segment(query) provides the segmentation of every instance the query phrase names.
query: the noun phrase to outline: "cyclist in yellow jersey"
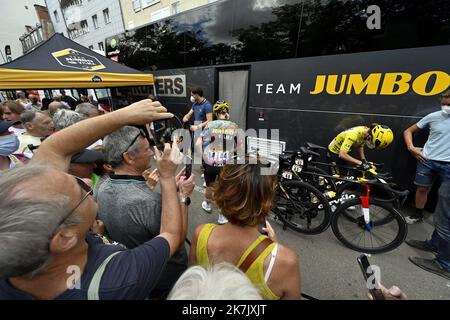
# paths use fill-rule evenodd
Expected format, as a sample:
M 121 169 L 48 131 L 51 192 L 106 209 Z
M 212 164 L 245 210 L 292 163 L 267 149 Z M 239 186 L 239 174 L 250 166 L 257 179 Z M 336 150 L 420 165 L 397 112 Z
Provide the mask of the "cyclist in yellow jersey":
M 367 170 L 372 166 L 366 161 L 364 150 L 365 145 L 371 149 L 377 148 L 381 150 L 387 148 L 392 142 L 394 138 L 392 130 L 387 126 L 374 123 L 370 127 L 364 126 L 359 126 L 348 129 L 338 134 L 331 142 L 327 148 L 335 155 L 335 158 L 342 161 L 337 161 L 338 163 L 352 163 L 362 168 L 360 169 Z M 349 154 L 351 150 L 356 151 L 359 159 Z

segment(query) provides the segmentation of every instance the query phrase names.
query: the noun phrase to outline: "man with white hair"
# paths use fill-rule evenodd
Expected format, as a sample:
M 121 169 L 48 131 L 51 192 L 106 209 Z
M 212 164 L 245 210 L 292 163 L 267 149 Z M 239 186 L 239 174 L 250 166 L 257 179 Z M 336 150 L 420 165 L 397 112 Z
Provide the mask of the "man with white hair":
M 169 258 L 183 243 L 186 231 L 185 220 L 179 202 L 175 177 L 176 169 L 182 156 L 178 149 L 166 144 L 164 152 L 156 154 L 162 194 L 162 214 L 160 235 L 131 250 L 125 250 L 122 246 L 105 245 L 100 238 L 88 232 L 96 220 L 97 206 L 91 195 L 92 191 L 79 179 L 67 174 L 72 155 L 98 139 L 125 125 L 139 125 L 173 116 L 157 102 L 144 100 L 110 114 L 77 123 L 49 137 L 42 145 L 29 165 L 0 173 L 0 259 L 0 299 L 77 299 L 144 299 L 158 280 Z M 193 191 L 193 182 L 180 178 L 179 189 L 188 193 Z
M 43 112 L 26 111 L 21 114 L 21 121 L 26 130 L 26 131 L 23 135 L 19 136 L 19 140 L 20 144 L 18 148 L 15 153 L 22 154 L 26 156 L 29 160 L 33 157 L 34 149 L 33 147 L 38 147 L 45 138 L 49 136 L 52 132 L 53 128 L 53 121 L 47 114 Z
M 110 238 L 125 245 L 129 248 L 133 248 L 155 237 L 159 232 L 161 221 L 161 195 L 153 190 L 144 177 L 144 172 L 152 172 L 151 165 L 151 160 L 154 156 L 154 152 L 145 136 L 145 132 L 130 126 L 125 126 L 113 132 L 104 138 L 103 151 L 105 162 L 111 166 L 114 172 L 107 177 L 98 188 L 95 195 L 98 203 L 98 216 L 103 222 Z M 188 263 L 187 250 L 182 246 L 170 260 L 159 282 L 150 297 L 165 297 L 181 274 L 186 270 Z M 182 209 L 187 210 L 190 200 L 182 202 Z M 187 200 L 189 195 L 182 195 Z
M 54 115 L 53 118 L 54 127 L 56 131 L 59 131 L 63 129 L 80 121 L 84 120 L 84 117 L 80 114 L 74 111 L 70 110 L 62 109 L 58 109 Z

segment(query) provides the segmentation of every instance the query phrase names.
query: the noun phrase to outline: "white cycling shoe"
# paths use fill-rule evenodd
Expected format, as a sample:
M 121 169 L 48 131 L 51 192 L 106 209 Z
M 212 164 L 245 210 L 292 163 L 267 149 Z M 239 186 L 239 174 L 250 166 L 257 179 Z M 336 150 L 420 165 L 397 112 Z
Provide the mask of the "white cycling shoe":
M 208 213 L 211 213 L 212 211 L 212 207 L 211 203 L 207 201 L 203 201 L 201 207 L 202 205 L 202 209 Z

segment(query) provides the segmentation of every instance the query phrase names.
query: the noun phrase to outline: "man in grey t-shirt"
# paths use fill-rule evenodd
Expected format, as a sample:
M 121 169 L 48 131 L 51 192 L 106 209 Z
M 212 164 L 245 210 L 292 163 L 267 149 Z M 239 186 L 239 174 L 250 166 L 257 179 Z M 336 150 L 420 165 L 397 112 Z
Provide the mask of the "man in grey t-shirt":
M 406 218 L 407 222 L 411 224 L 422 221 L 423 217 L 422 212 L 427 200 L 427 196 L 433 184 L 438 176 L 441 180 L 450 179 L 450 89 L 441 96 L 441 110 L 429 114 L 403 132 L 406 145 L 413 156 L 418 160 L 415 181 L 417 187 L 416 194 L 416 213 Z M 429 137 L 423 149 L 414 146 L 413 141 L 413 133 L 426 128 L 429 128 L 430 132 Z
M 160 233 L 161 219 L 161 194 L 152 191 L 143 176 L 143 171 L 150 169 L 150 160 L 154 153 L 141 131 L 134 127 L 126 126 L 105 137 L 103 145 L 103 150 L 106 162 L 111 165 L 114 171 L 97 189 L 95 195 L 98 205 L 98 218 L 103 221 L 108 235 L 113 240 L 121 243 L 131 249 L 151 239 Z M 157 285 L 150 295 L 152 297 L 158 297 L 165 296 L 179 277 L 187 267 L 188 258 L 186 249 L 182 247 L 170 259 L 166 269 Z

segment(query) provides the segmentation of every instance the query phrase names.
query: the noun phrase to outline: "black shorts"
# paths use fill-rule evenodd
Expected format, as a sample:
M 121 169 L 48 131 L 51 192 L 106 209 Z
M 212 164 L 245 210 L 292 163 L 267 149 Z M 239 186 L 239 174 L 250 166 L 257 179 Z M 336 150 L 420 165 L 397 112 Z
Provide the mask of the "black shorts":
M 336 163 L 336 164 L 338 167 L 345 166 L 349 167 L 354 166 L 354 165 L 340 158 L 337 154 L 330 152 L 331 157 L 330 158 L 331 161 Z M 344 168 L 340 170 L 341 176 L 350 174 L 349 173 L 349 170 Z M 337 172 L 333 172 L 334 168 L 330 167 L 331 171 L 331 174 L 335 174 Z
M 204 178 L 207 186 L 209 186 L 216 181 L 219 175 L 222 168 L 223 167 L 217 167 L 211 166 L 205 163 L 203 163 L 204 169 Z

